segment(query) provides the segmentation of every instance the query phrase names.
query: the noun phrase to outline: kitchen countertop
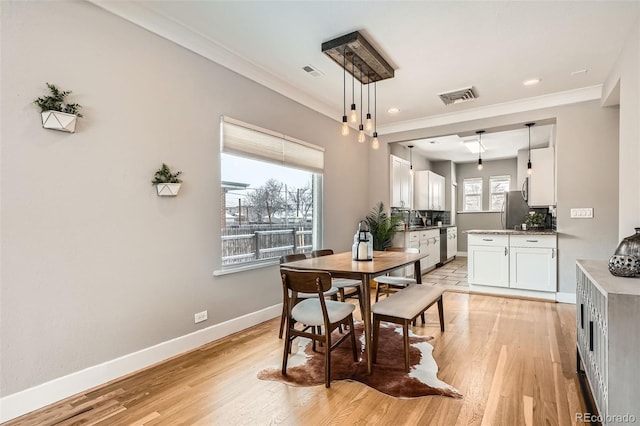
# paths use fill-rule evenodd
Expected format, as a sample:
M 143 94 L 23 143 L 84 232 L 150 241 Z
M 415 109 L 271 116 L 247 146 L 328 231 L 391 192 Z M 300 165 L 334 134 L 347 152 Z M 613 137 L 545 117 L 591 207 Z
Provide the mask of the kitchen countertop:
M 469 234 L 478 234 L 501 235 L 558 235 L 557 231 L 549 229 L 545 229 L 541 230 L 472 230 L 464 231 L 464 233 Z
M 399 230 L 396 232 L 406 232 L 417 231 L 428 230 L 446 228 L 451 227 L 455 227 L 458 225 L 454 225 L 448 224 L 447 225 L 437 226 L 416 226 L 408 227 L 407 229 L 403 230 Z

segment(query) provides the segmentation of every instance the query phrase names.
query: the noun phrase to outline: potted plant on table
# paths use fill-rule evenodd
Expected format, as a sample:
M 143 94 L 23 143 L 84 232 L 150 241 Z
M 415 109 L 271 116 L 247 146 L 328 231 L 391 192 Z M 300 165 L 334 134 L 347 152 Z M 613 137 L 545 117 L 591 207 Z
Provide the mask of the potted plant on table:
M 46 83 L 50 91 L 50 95 L 37 98 L 33 101 L 41 110 L 42 124 L 44 128 L 52 129 L 71 133 L 75 132 L 76 119 L 83 116 L 79 113 L 80 105 L 76 103 L 64 103 L 66 98 L 72 91 L 61 91 L 54 84 Z
M 383 251 L 392 246 L 392 239 L 396 231 L 395 228 L 401 220 L 401 217 L 391 216 L 386 213 L 382 202 L 378 202 L 374 208 L 370 212 L 366 218 L 368 224 L 373 238 L 373 242 L 374 250 Z
M 178 178 L 182 174 L 182 170 L 173 174 L 167 164 L 163 163 L 161 168 L 156 171 L 153 179 L 152 184 L 156 186 L 158 196 L 176 196 L 181 186 L 182 180 Z

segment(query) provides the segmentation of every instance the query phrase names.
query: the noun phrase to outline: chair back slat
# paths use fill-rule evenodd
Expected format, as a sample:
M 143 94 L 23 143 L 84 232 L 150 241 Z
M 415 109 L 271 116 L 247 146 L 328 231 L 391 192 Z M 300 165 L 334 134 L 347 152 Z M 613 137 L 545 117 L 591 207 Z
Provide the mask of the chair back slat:
M 293 292 L 300 293 L 317 293 L 321 299 L 322 297 L 322 293 L 329 290 L 332 286 L 331 281 L 331 276 L 328 272 L 316 271 L 299 271 L 281 267 L 280 270 L 284 286 Z
M 280 257 L 280 264 L 296 261 L 303 260 L 307 258 L 306 254 L 302 253 L 296 253 L 298 254 L 294 254 L 284 255 Z
M 315 250 L 311 252 L 311 257 L 314 258 L 323 256 L 330 255 L 334 254 L 334 251 L 331 249 L 318 249 L 320 250 Z

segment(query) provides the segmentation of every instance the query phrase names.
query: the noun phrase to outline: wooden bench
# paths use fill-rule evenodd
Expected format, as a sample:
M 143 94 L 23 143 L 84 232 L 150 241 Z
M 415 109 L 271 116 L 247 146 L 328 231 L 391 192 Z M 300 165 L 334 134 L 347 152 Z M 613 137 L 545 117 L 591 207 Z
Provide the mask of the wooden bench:
M 401 324 L 403 328 L 404 350 L 404 357 L 405 371 L 409 372 L 409 324 L 437 301 L 438 306 L 440 326 L 442 332 L 444 332 L 444 326 L 443 305 L 442 296 L 445 289 L 419 284 L 414 284 L 389 296 L 383 300 L 374 304 L 371 309 L 373 314 L 373 362 L 376 362 L 380 322 L 383 321 Z

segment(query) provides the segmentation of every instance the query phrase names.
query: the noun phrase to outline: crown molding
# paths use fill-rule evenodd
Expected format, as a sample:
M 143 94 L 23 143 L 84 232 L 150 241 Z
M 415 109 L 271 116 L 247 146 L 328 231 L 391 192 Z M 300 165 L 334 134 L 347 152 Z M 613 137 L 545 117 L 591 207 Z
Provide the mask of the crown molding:
M 179 22 L 168 16 L 162 14 L 140 2 L 133 1 L 87 0 L 89 2 L 109 12 L 168 40 L 220 65 L 240 75 L 258 83 L 276 92 L 324 115 L 334 120 L 339 121 L 333 108 L 302 91 L 275 75 L 254 63 L 195 30 Z
M 334 120 L 339 123 L 339 116 L 332 107 L 302 91 L 251 61 L 224 47 L 215 41 L 168 16 L 162 14 L 140 2 L 130 1 L 96 0 L 86 0 L 107 11 L 185 48 L 230 70 Z M 603 85 L 598 85 L 573 90 L 486 106 L 478 108 L 437 115 L 385 125 L 378 126 L 378 134 L 383 135 L 468 121 L 592 100 L 601 99 Z
M 386 135 L 399 132 L 421 129 L 499 116 L 576 103 L 581 102 L 601 99 L 603 85 L 596 85 L 587 87 L 535 97 L 528 98 L 466 110 L 443 114 L 381 126 L 378 127 L 378 133 Z

